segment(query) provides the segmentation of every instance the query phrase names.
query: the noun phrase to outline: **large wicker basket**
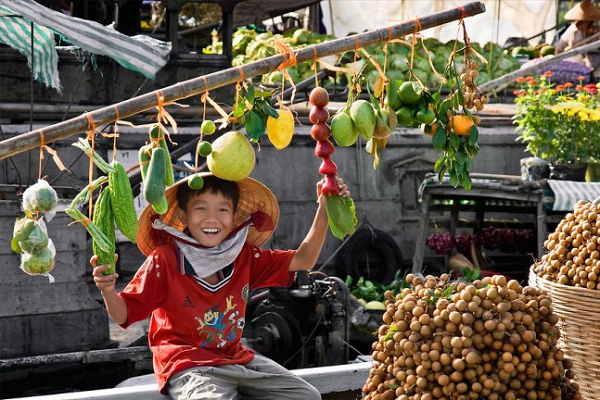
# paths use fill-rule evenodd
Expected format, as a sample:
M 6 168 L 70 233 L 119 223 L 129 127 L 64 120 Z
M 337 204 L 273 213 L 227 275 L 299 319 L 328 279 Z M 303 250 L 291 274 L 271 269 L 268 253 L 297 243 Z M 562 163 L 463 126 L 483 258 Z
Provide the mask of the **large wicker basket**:
M 586 400 L 600 400 L 600 291 L 579 287 L 569 286 L 546 280 L 536 275 L 531 268 L 529 275 L 529 285 L 540 288 L 548 292 L 552 300 L 553 311 L 559 316 L 558 328 L 562 334 L 558 344 L 567 357 L 573 361 L 573 370 L 576 375 L 574 381 L 578 383 L 582 397 Z

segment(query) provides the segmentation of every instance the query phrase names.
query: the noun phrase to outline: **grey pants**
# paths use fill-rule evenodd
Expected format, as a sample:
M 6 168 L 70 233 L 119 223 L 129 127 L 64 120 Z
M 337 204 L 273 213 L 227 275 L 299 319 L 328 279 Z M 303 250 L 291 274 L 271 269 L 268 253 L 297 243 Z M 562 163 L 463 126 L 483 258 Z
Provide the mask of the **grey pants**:
M 177 400 L 193 400 L 197 399 L 214 400 L 234 400 L 240 398 L 247 400 L 273 399 L 284 400 L 320 400 L 321 396 L 317 389 L 285 368 L 266 357 L 256 354 L 252 361 L 246 364 L 241 364 L 201 367 L 190 368 L 179 373 L 170 378 L 167 385 L 167 389 L 170 397 Z

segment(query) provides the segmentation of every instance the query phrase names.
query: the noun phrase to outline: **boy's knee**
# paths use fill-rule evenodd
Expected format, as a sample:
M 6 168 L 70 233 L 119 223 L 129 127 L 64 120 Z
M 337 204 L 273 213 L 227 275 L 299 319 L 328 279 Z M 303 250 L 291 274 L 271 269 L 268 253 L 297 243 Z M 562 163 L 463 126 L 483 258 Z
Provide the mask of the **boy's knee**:
M 306 383 L 304 387 L 304 392 L 301 398 L 304 400 L 304 399 L 309 400 L 321 400 L 322 398 L 320 393 L 314 386 L 307 382 Z

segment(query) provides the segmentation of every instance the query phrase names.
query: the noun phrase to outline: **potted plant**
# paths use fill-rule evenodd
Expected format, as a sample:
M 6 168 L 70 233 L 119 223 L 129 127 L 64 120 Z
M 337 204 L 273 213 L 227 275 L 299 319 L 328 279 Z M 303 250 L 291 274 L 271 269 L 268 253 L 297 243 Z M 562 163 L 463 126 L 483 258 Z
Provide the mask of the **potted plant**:
M 517 82 L 522 87 L 515 91 L 517 111 L 513 119 L 520 134 L 517 140 L 524 142 L 527 150 L 535 157 L 543 158 L 551 164 L 551 179 L 584 180 L 587 165 L 600 158 L 600 99 L 597 86 L 593 84 L 583 85 L 584 76 L 579 77 L 579 83 L 567 82 L 555 85 L 550 79 L 553 73 L 548 71 L 537 77 L 518 77 Z

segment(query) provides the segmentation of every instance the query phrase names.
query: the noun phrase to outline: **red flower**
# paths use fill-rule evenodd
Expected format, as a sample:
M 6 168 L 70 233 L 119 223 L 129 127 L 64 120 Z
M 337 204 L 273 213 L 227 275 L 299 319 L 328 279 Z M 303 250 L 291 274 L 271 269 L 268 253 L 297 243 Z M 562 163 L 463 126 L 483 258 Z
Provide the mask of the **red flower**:
M 567 88 L 573 87 L 573 83 L 569 82 L 567 82 L 563 85 Z
M 575 90 L 583 90 L 584 88 L 585 87 L 581 85 L 577 85 L 575 88 Z
M 556 88 L 557 91 L 561 91 L 565 90 L 565 85 L 559 84 L 561 85 L 557 85 Z
M 545 71 L 543 74 L 543 76 L 549 77 L 553 76 L 553 73 L 550 71 Z
M 527 80 L 523 77 L 518 77 L 516 80 L 517 83 L 523 83 Z
M 578 75 L 577 80 L 582 81 L 586 79 L 584 76 L 579 76 Z

